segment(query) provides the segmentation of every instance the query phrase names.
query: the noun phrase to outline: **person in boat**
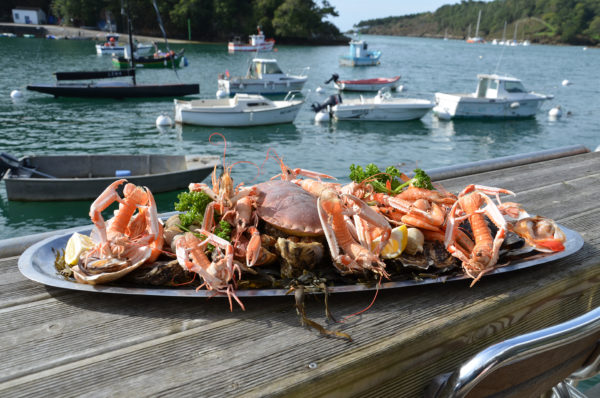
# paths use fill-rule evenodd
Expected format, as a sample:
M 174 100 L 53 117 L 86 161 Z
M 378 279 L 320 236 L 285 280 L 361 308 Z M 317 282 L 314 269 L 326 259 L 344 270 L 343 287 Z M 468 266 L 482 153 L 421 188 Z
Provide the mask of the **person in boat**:
M 115 39 L 114 37 L 110 37 L 109 41 L 106 43 L 105 44 L 106 47 L 115 47 Z

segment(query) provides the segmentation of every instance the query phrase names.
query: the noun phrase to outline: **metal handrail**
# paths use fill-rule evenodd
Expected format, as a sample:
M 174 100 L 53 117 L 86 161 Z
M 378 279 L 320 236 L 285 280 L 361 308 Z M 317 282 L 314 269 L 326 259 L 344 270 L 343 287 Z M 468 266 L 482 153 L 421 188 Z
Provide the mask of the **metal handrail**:
M 514 362 L 561 347 L 575 340 L 600 332 L 600 307 L 599 307 L 581 316 L 560 324 L 530 333 L 515 337 L 491 346 L 477 354 L 465 364 L 461 366 L 459 370 L 453 373 L 436 395 L 437 398 L 445 397 L 459 398 L 464 397 L 485 378 L 496 370 Z

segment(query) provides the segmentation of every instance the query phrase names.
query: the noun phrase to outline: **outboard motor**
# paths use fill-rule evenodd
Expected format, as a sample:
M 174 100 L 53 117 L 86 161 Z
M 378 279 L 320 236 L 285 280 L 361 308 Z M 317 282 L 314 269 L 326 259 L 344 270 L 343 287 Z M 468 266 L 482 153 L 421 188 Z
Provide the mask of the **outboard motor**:
M 337 83 L 339 78 L 339 75 L 335 73 L 333 74 L 332 74 L 331 78 L 324 82 L 324 84 L 327 84 L 331 82 L 332 80 L 335 83 Z
M 315 113 L 317 113 L 326 108 L 342 103 L 342 99 L 340 94 L 335 94 L 330 96 L 329 96 L 327 100 L 320 104 L 316 103 L 312 103 L 311 107 Z
M 16 158 L 9 154 L 5 153 L 0 153 L 0 179 L 4 177 L 8 170 L 13 170 L 15 173 L 21 166 L 20 161 Z

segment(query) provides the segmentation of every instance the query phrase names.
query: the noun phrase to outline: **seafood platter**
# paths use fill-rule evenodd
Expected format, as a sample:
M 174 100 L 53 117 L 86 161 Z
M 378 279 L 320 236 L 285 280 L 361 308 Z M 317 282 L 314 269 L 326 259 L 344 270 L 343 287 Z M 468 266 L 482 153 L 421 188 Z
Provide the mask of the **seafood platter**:
M 350 166 L 350 183 L 342 184 L 324 173 L 289 167 L 272 151 L 266 158 L 279 162 L 281 173 L 254 185 L 235 185 L 231 175 L 233 165 L 224 164 L 222 173 L 213 172 L 211 184 L 190 182 L 189 191 L 180 193 L 171 217 L 160 218 L 150 189 L 132 184 L 123 179 L 112 182 L 90 206 L 90 216 L 93 226 L 74 233 L 51 237 L 29 248 L 19 259 L 19 269 L 27 277 L 37 282 L 68 289 L 111 293 L 192 297 L 228 297 L 230 310 L 237 306 L 244 309 L 243 297 L 283 295 L 296 291 L 325 294 L 401 287 L 468 279 L 473 287 L 482 277 L 543 264 L 571 254 L 582 248 L 583 240 L 579 234 L 545 217 L 531 214 L 511 198 L 516 195 L 507 189 L 470 184 L 456 194 L 431 181 L 423 170 L 417 169 L 412 179 L 392 166 L 382 171 L 375 164 Z M 119 206 L 111 217 L 104 217 L 108 209 Z

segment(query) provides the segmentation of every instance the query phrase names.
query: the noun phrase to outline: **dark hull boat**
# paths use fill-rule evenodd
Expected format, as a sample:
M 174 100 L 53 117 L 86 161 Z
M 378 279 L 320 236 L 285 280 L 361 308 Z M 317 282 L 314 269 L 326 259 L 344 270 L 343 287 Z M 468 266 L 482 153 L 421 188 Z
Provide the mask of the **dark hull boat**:
M 0 175 L 4 180 L 8 199 L 23 201 L 48 201 L 95 200 L 109 184 L 121 177 L 134 184 L 147 187 L 154 193 L 167 192 L 186 189 L 191 182 L 202 182 L 220 162 L 217 156 L 171 155 L 91 155 L 51 156 L 29 156 L 17 159 L 3 152 L 0 156 Z
M 128 70 L 83 72 L 62 72 L 54 73 L 59 83 L 52 85 L 28 85 L 26 89 L 60 97 L 101 98 L 140 98 L 163 97 L 179 97 L 194 94 L 198 94 L 200 90 L 199 84 L 152 84 L 146 85 L 133 82 L 118 81 L 83 83 L 61 83 L 62 80 L 77 80 L 110 78 L 122 76 L 130 76 L 135 77 L 135 70 L 129 68 Z
M 154 56 L 140 57 L 135 57 L 134 60 L 136 68 L 146 68 L 144 69 L 153 68 L 153 69 L 160 68 L 179 68 L 184 58 L 184 50 L 180 50 L 177 54 L 173 51 L 166 53 L 155 54 Z M 112 62 L 113 66 L 120 69 L 126 69 L 130 68 L 130 59 L 123 57 L 113 57 Z M 184 61 L 184 67 L 186 64 Z

